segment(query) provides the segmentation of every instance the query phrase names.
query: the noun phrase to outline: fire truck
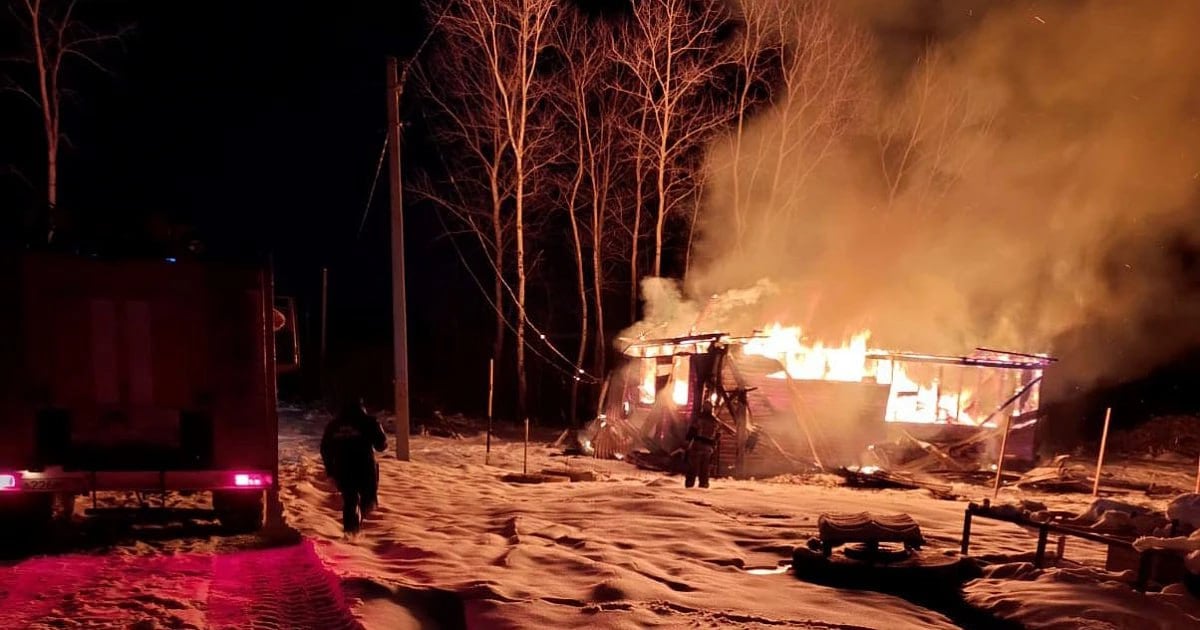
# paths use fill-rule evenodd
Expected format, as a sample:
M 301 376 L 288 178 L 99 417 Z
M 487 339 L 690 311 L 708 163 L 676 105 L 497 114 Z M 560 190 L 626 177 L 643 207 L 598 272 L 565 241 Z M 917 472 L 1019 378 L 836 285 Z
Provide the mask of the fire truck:
M 278 490 L 275 338 L 282 314 L 275 308 L 271 275 L 266 266 L 165 259 L 106 259 L 62 254 L 24 252 L 0 258 L 0 519 L 35 527 L 73 510 L 78 498 L 91 496 L 93 509 L 97 493 L 124 491 L 143 497 L 210 493 L 212 514 L 231 530 L 252 531 L 263 526 L 266 494 Z

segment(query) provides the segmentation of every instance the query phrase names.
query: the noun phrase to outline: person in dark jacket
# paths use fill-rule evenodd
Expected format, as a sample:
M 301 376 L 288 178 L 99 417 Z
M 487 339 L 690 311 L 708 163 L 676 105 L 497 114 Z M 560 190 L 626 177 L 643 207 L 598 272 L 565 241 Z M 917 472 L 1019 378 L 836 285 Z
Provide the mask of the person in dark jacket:
M 379 472 L 372 449 L 381 452 L 386 449 L 387 439 L 382 427 L 374 417 L 367 413 L 361 401 L 346 404 L 341 413 L 326 426 L 321 444 L 321 456 L 327 475 L 333 479 L 343 499 L 343 526 L 346 533 L 351 534 L 358 532 L 361 520 L 376 506 Z
M 687 444 L 687 469 L 685 477 L 685 487 L 692 488 L 698 479 L 700 488 L 709 488 L 709 473 L 713 454 L 717 443 L 719 424 L 709 404 L 705 403 L 689 428 L 686 436 Z

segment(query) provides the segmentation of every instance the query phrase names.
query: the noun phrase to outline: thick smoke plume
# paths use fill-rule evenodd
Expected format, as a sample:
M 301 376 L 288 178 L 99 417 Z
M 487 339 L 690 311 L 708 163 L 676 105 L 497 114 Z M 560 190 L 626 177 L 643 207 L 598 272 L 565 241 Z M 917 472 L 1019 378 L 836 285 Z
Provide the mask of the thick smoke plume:
M 745 321 L 798 323 L 829 342 L 868 327 L 874 347 L 956 353 L 982 346 L 1061 353 L 1066 371 L 1077 380 L 1131 376 L 1200 341 L 1198 322 L 1200 299 L 1182 253 L 1200 247 L 1200 32 L 1200 1 L 1178 0 L 1149 3 L 1095 1 L 1029 3 L 889 2 L 808 3 L 804 11 L 836 10 L 836 37 L 799 36 L 789 47 L 826 46 L 862 34 L 863 55 L 847 57 L 847 81 L 837 93 L 807 90 L 806 108 L 785 116 L 785 98 L 750 119 L 739 145 L 724 137 L 709 150 L 710 187 L 694 264 L 685 284 L 695 303 L 653 281 L 647 294 L 649 320 L 694 318 L 711 295 L 756 286 Z M 771 0 L 750 7 L 760 14 L 800 5 Z

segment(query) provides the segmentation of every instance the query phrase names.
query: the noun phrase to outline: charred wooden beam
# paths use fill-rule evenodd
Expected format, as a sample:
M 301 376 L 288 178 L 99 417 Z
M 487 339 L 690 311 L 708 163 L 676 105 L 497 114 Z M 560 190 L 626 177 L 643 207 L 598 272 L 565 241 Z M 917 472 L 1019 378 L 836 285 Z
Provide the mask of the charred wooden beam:
M 870 352 L 865 355 L 867 360 L 878 360 L 933 363 L 938 364 L 1015 369 L 1044 369 L 1052 365 L 1054 360 L 1048 359 L 1021 361 L 955 356 L 933 355 L 903 352 Z
M 975 350 L 979 352 L 1001 355 L 1016 356 L 1032 359 L 1039 361 L 1047 361 L 1051 363 L 1057 362 L 1058 358 L 1044 356 L 1040 355 L 994 349 L 982 347 L 977 347 Z

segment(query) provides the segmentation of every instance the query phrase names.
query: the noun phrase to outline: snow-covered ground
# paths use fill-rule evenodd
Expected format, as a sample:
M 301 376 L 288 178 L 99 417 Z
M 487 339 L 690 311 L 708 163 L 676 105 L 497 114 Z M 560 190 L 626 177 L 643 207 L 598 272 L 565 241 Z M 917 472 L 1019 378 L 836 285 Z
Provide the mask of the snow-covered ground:
M 349 629 L 362 627 L 349 611 L 342 585 L 317 556 L 311 543 L 256 550 L 249 541 L 231 545 L 210 540 L 169 546 L 139 544 L 125 545 L 103 552 L 61 554 L 37 557 L 0 570 L 0 628 L 90 628 L 150 630 L 160 628 L 268 629 L 307 628 Z
M 522 443 L 494 442 L 489 466 L 484 464 L 483 437 L 460 440 L 414 437 L 411 462 L 398 462 L 390 453 L 381 458 L 381 506 L 356 542 L 342 542 L 336 504 L 314 450 L 324 418 L 289 414 L 289 435 L 283 438 L 285 497 L 290 524 L 317 540 L 317 551 L 340 576 L 358 579 L 359 591 L 353 610 L 368 628 L 397 628 L 406 615 L 429 619 L 435 611 L 406 602 L 429 603 L 435 592 L 442 623 L 460 619 L 473 628 L 661 627 L 740 628 L 794 627 L 895 629 L 957 627 L 947 616 L 896 597 L 872 592 L 834 589 L 799 581 L 786 572 L 752 571 L 777 567 L 814 533 L 821 512 L 906 512 L 919 522 L 934 554 L 959 547 L 965 502 L 937 500 L 924 491 L 856 490 L 827 484 L 716 480 L 711 490 L 683 489 L 681 479 L 637 470 L 621 462 L 562 457 L 551 446 L 530 446 L 528 471 L 565 468 L 595 471 L 597 481 L 528 485 L 503 482 L 505 472 L 522 471 Z M 1200 628 L 1200 605 L 1186 594 L 1139 594 L 1103 573 L 1060 568 L 1033 572 L 1029 566 L 1009 564 L 1017 580 L 999 573 L 968 585 L 967 600 L 982 609 L 1037 628 L 1126 628 L 1134 614 L 1143 628 Z M 977 518 L 973 526 L 972 555 L 1014 562 L 1031 559 L 1036 537 L 1012 525 Z M 1070 540 L 1065 558 L 1103 567 L 1104 548 Z M 1084 510 L 1091 497 L 1025 494 L 1020 497 L 1041 500 L 1058 509 Z M 960 487 L 966 496 L 979 500 L 991 494 L 984 488 Z
M 318 462 L 317 445 L 326 416 L 285 409 L 281 421 L 282 491 L 286 522 L 303 537 L 283 544 L 255 537 L 228 537 L 203 524 L 98 537 L 88 536 L 48 553 L 0 563 L 0 628 L 570 628 L 974 628 L 953 615 L 886 594 L 817 586 L 775 569 L 814 533 L 821 512 L 909 513 L 920 523 L 933 555 L 958 549 L 965 501 L 941 501 L 923 491 L 859 490 L 842 487 L 831 478 L 751 481 L 716 480 L 710 490 L 684 489 L 679 478 L 639 470 L 620 462 L 565 456 L 542 444 L 529 447 L 529 472 L 552 468 L 594 472 L 596 481 L 531 484 L 508 483 L 501 477 L 522 468 L 522 443 L 494 441 L 490 464 L 485 466 L 483 438 L 453 439 L 413 436 L 411 463 L 382 455 L 381 505 L 355 541 L 342 539 L 338 499 Z M 966 601 L 981 611 L 1034 628 L 1112 628 L 1167 629 L 1200 627 L 1200 603 L 1181 592 L 1141 595 L 1100 570 L 1066 568 L 1038 571 L 1021 562 L 1031 559 L 1036 536 L 1011 525 L 978 518 L 973 525 L 971 554 L 1001 563 L 965 587 Z M 1064 557 L 1096 567 L 1103 566 L 1104 548 L 1071 539 Z M 1058 509 L 1085 510 L 1090 497 L 1023 494 Z M 978 501 L 991 493 L 985 487 L 958 486 L 964 496 Z

